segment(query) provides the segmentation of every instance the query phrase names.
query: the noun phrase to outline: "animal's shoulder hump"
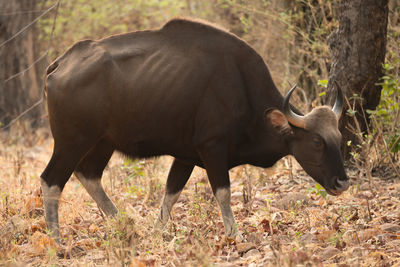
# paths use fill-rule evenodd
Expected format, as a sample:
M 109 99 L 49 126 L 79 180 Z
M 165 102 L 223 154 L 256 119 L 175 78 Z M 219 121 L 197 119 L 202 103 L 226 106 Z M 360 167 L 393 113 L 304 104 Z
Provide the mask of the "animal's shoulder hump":
M 161 30 L 164 31 L 183 31 L 187 30 L 208 31 L 212 31 L 230 35 L 234 36 L 234 35 L 230 33 L 227 29 L 225 29 L 219 25 L 203 20 L 199 19 L 185 18 L 174 18 L 169 21 L 163 26 Z

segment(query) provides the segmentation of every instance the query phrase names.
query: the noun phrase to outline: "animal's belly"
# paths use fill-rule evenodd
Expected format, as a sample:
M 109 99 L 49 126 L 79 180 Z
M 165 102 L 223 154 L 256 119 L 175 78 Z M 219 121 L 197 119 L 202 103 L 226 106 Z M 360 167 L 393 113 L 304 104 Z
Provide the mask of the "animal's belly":
M 164 155 L 169 155 L 178 158 L 185 159 L 194 163 L 199 161 L 199 157 L 196 151 L 193 146 L 181 143 L 182 142 L 176 141 L 157 140 L 146 138 L 148 139 L 138 141 L 128 140 L 117 140 L 121 142 L 116 144 L 116 149 L 121 152 L 134 158 L 145 158 Z

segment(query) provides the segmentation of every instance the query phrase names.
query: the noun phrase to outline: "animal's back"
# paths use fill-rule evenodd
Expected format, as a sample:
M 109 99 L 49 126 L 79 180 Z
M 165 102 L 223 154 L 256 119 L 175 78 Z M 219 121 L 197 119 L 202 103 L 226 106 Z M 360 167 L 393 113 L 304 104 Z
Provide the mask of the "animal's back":
M 137 69 L 131 70 L 132 66 L 139 67 L 143 64 L 163 53 L 164 61 L 179 58 L 180 62 L 189 61 L 193 64 L 198 63 L 197 69 L 214 67 L 211 61 L 219 60 L 226 55 L 240 56 L 240 52 L 246 52 L 254 56 L 259 57 L 255 51 L 242 40 L 221 28 L 206 22 L 186 19 L 173 19 L 165 24 L 161 29 L 135 32 L 111 36 L 97 41 L 89 40 L 80 41 L 74 45 L 65 53 L 49 66 L 47 70 L 47 79 L 78 83 L 83 79 L 89 79 L 89 74 L 103 71 L 102 64 L 114 64 L 120 71 L 129 74 L 122 77 L 130 76 L 135 72 L 135 76 L 144 75 L 141 71 L 143 69 L 148 76 L 159 77 L 164 72 L 154 66 L 150 69 L 145 68 Z M 207 55 L 213 54 L 216 58 L 212 60 Z M 177 59 L 171 63 L 178 63 Z M 154 72 L 149 75 L 149 71 Z M 171 78 L 171 73 L 167 76 Z

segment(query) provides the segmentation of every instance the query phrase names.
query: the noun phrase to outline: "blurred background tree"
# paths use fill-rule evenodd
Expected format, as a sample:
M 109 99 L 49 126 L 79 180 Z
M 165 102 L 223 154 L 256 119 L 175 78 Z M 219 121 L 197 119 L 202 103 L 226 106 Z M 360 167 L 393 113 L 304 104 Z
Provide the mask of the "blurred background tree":
M 388 0 L 342 0 L 340 5 L 339 20 L 339 28 L 330 35 L 329 42 L 332 53 L 333 61 L 329 76 L 329 83 L 328 88 L 329 96 L 334 99 L 336 95 L 336 88 L 339 86 L 348 98 L 345 110 L 348 110 L 346 116 L 342 116 L 340 123 L 340 129 L 342 133 L 344 142 L 343 149 L 345 155 L 348 156 L 349 148 L 346 143 L 355 145 L 362 143 L 362 137 L 360 138 L 359 133 L 368 133 L 369 121 L 367 110 L 375 110 L 380 101 L 381 90 L 382 86 L 379 83 L 383 73 L 383 66 L 385 59 L 388 16 Z
M 26 109 L 41 98 L 41 78 L 43 75 L 44 66 L 43 62 L 39 59 L 41 51 L 37 45 L 39 29 L 36 24 L 28 25 L 34 21 L 41 13 L 45 1 L 19 0 L 8 1 L 6 0 L 0 0 L 0 60 L 1 64 L 0 69 L 0 124 L 6 124 L 23 112 Z M 40 109 L 33 109 L 27 116 L 29 119 L 36 120 L 40 115 Z M 27 27 L 25 31 L 23 27 Z

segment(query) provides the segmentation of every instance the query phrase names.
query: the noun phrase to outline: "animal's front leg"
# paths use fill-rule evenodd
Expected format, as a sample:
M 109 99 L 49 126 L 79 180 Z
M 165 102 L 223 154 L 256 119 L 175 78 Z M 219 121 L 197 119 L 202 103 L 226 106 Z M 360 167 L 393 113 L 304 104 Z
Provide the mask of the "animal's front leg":
M 220 208 L 227 236 L 231 237 L 235 237 L 238 233 L 230 203 L 231 196 L 230 187 L 230 182 L 228 168 L 228 163 L 227 154 L 225 146 L 218 144 L 210 144 L 199 149 L 200 155 L 206 169 L 209 180 L 215 197 Z
M 231 197 L 230 186 L 226 186 L 228 187 L 217 187 L 215 190 L 213 186 L 213 191 L 221 210 L 221 212 L 225 228 L 226 234 L 230 237 L 235 237 L 238 233 L 237 226 L 236 226 L 231 207 L 230 202 Z

